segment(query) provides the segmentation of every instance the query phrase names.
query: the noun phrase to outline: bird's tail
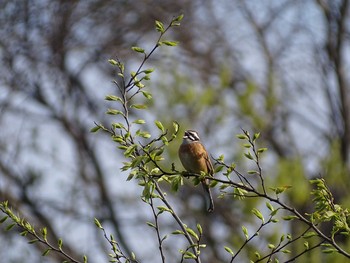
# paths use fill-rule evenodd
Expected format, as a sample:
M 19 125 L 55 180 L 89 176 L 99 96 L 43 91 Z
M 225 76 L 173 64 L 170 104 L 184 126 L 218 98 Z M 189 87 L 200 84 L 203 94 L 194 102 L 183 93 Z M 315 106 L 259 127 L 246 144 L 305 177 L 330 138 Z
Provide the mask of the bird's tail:
M 204 181 L 202 183 L 203 188 L 205 191 L 205 197 L 207 201 L 208 205 L 208 207 L 207 211 L 209 212 L 213 212 L 214 210 L 214 204 L 211 192 L 209 186 L 208 182 Z

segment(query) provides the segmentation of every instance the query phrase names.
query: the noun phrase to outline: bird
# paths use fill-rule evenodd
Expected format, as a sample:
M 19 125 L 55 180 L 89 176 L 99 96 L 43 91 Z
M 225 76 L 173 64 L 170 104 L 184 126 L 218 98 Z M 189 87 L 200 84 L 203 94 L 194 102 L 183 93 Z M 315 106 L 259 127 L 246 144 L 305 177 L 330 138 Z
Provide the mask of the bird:
M 214 170 L 208 153 L 201 141 L 199 137 L 198 132 L 194 130 L 185 130 L 182 143 L 180 146 L 178 152 L 179 158 L 182 164 L 186 171 L 191 173 L 200 174 L 203 172 L 208 175 L 213 176 Z M 213 212 L 214 208 L 214 204 L 209 185 L 210 181 L 207 177 L 201 181 L 204 190 L 205 190 L 209 205 L 208 206 L 208 212 Z

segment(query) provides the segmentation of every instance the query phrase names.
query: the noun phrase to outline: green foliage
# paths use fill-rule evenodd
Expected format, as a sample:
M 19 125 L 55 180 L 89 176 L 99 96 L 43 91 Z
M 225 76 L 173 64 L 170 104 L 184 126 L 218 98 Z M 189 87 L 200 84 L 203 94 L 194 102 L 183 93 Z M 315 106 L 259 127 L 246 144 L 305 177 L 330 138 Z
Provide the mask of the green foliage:
M 6 216 L 1 219 L 0 223 L 3 224 L 8 220 L 11 220 L 12 223 L 9 223 L 5 228 L 6 231 L 9 231 L 15 227 L 15 226 L 21 230 L 20 236 L 29 236 L 30 238 L 28 242 L 30 244 L 40 243 L 44 245 L 45 248 L 41 256 L 48 256 L 51 251 L 58 253 L 60 253 L 63 257 L 67 259 L 67 262 L 71 262 L 78 263 L 82 261 L 75 259 L 66 253 L 63 249 L 63 240 L 61 239 L 58 240 L 56 246 L 48 241 L 48 232 L 46 227 L 44 227 L 38 231 L 27 221 L 14 213 L 12 209 L 8 205 L 8 201 L 0 202 L 0 209 Z M 87 257 L 84 257 L 84 262 L 87 262 Z
M 332 194 L 325 183 L 325 179 L 317 179 L 309 181 L 316 187 L 310 192 L 314 196 L 313 200 L 315 211 L 309 216 L 314 224 L 319 224 L 319 223 L 332 221 L 332 239 L 337 234 L 348 236 L 350 235 L 350 229 L 348 224 L 350 218 L 350 214 L 348 209 L 344 209 L 339 205 L 334 203 L 334 199 Z

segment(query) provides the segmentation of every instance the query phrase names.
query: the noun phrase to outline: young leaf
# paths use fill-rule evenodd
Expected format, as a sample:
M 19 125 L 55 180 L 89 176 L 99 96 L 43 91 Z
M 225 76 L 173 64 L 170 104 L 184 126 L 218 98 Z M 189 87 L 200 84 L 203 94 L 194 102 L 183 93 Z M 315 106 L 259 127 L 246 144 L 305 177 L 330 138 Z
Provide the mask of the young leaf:
M 142 71 L 146 74 L 149 74 L 153 72 L 154 70 L 154 68 L 150 68 Z
M 186 229 L 188 233 L 198 241 L 199 241 L 199 237 L 198 236 L 192 229 L 188 228 Z
M 7 220 L 8 216 L 4 216 L 4 217 L 0 219 L 0 223 L 3 223 Z
M 151 93 L 150 93 L 146 91 L 142 90 L 141 92 L 145 98 L 150 99 L 148 100 L 152 99 L 152 97 Z
M 161 44 L 164 44 L 168 46 L 177 46 L 179 42 L 177 41 L 162 41 Z
M 258 153 L 262 153 L 268 150 L 267 148 L 259 148 L 258 151 Z
M 242 226 L 242 230 L 246 238 L 246 240 L 249 238 L 248 231 L 246 227 L 244 226 Z
M 139 47 L 132 47 L 132 50 L 139 53 L 145 53 L 145 50 Z
M 282 217 L 283 220 L 288 221 L 293 220 L 299 217 L 295 216 L 296 215 L 288 215 L 290 216 L 286 216 Z
M 253 137 L 253 141 L 254 141 L 260 137 L 260 133 L 255 133 Z
M 138 124 L 145 124 L 146 122 L 146 121 L 142 119 L 138 119 L 138 120 L 133 121 L 133 123 Z
M 203 233 L 201 225 L 198 223 L 197 224 L 197 229 L 200 235 L 202 235 L 202 231 Z
M 164 33 L 164 26 L 162 22 L 156 20 L 155 22 L 156 28 L 157 31 L 163 33 Z
M 245 140 L 249 138 L 244 134 L 239 134 L 237 135 L 236 135 L 238 139 Z
M 234 254 L 234 253 L 231 248 L 230 248 L 226 246 L 224 246 L 224 249 L 233 256 Z
M 60 238 L 58 241 L 58 245 L 59 249 L 61 249 L 63 244 L 63 240 Z
M 270 211 L 274 211 L 274 209 L 272 205 L 268 202 L 266 202 L 266 206 Z
M 97 227 L 101 229 L 103 229 L 102 225 L 101 224 L 97 218 L 94 218 L 94 222 Z
M 182 14 L 178 16 L 173 19 L 172 22 L 179 22 L 183 19 L 184 15 Z
M 172 232 L 172 234 L 177 235 L 182 234 L 180 235 L 184 235 L 184 232 L 180 230 L 176 230 Z
M 249 159 L 251 160 L 255 160 L 254 159 L 250 152 L 246 152 L 248 153 L 244 153 L 244 156 Z
M 17 223 L 13 223 L 9 225 L 5 228 L 5 231 L 8 231 L 12 229 L 16 224 Z
M 165 130 L 163 124 L 159 121 L 155 121 L 155 123 L 159 130 L 160 129 L 163 133 Z
M 303 238 L 308 239 L 306 238 L 310 238 L 314 236 L 318 236 L 316 235 L 318 234 L 312 231 L 308 232 L 303 235 Z
M 156 227 L 153 223 L 149 222 L 146 222 L 148 226 L 149 226 L 156 229 Z
M 48 254 L 51 250 L 51 248 L 46 249 L 43 253 L 42 256 L 44 256 L 48 255 Z
M 275 249 L 275 245 L 271 244 L 268 244 L 268 248 L 271 249 Z
M 186 259 L 196 259 L 197 257 L 192 253 L 193 252 L 187 251 L 183 254 L 185 254 L 184 257 Z
M 252 212 L 253 214 L 263 222 L 264 222 L 264 218 L 262 214 L 258 209 L 254 208 L 253 207 Z
M 106 97 L 105 95 L 105 100 L 110 101 L 121 101 L 123 100 L 119 97 L 114 95 L 107 95 Z
M 96 126 L 92 128 L 91 127 L 90 132 L 94 133 L 100 130 L 102 128 L 100 126 Z
M 142 104 L 134 104 L 130 106 L 131 108 L 140 109 L 138 110 L 147 109 L 147 106 Z
M 39 239 L 35 239 L 28 241 L 29 244 L 33 244 L 39 241 Z
M 113 59 L 109 59 L 108 61 L 110 64 L 116 66 L 114 65 L 118 65 L 118 62 L 117 61 Z
M 112 109 L 108 109 L 106 112 L 106 114 L 112 115 L 116 115 L 121 114 L 122 115 L 123 114 L 120 110 Z
M 179 124 L 177 122 L 173 122 L 173 125 L 175 133 L 177 133 L 179 129 Z

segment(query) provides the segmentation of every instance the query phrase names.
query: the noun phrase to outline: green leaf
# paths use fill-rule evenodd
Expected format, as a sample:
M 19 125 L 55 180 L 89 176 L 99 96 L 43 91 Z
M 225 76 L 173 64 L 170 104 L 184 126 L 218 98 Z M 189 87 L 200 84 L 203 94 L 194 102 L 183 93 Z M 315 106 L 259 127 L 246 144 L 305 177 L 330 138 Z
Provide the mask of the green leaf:
M 164 27 L 163 23 L 157 20 L 155 21 L 156 29 L 157 31 L 163 33 L 164 33 Z
M 155 121 L 155 123 L 159 130 L 160 129 L 163 133 L 165 130 L 163 124 L 159 121 Z
M 252 212 L 253 214 L 263 222 L 264 222 L 264 218 L 262 214 L 258 209 L 254 208 L 253 207 Z
M 266 206 L 270 211 L 274 211 L 274 207 L 268 202 L 266 202 Z
M 147 106 L 143 104 L 134 104 L 130 106 L 131 108 L 140 109 L 138 110 L 147 109 Z
M 283 220 L 288 221 L 293 220 L 299 218 L 297 216 L 293 215 L 288 215 L 290 216 L 286 216 L 282 217 Z
M 198 236 L 192 229 L 188 228 L 186 228 L 187 232 L 198 241 L 199 241 L 199 237 Z
M 315 232 L 311 231 L 306 233 L 303 235 L 303 238 L 307 239 L 313 237 L 313 236 L 317 236 L 318 234 Z
M 117 61 L 113 59 L 109 59 L 108 61 L 110 64 L 116 66 L 114 65 L 118 65 L 118 62 Z
M 282 243 L 284 241 L 285 237 L 285 235 L 283 233 L 280 238 L 280 243 Z
M 179 22 L 183 19 L 184 15 L 182 14 L 178 16 L 173 19 L 172 22 Z
M 180 230 L 175 230 L 177 231 L 173 231 L 172 234 L 177 235 L 182 234 L 180 235 L 184 235 L 184 232 Z
M 145 124 L 146 122 L 146 121 L 142 119 L 138 119 L 138 120 L 133 121 L 133 123 L 138 124 Z
M 201 226 L 198 222 L 196 226 L 197 226 L 197 229 L 200 235 L 202 235 L 202 232 L 203 234 L 202 227 Z
M 260 133 L 255 133 L 253 137 L 253 141 L 254 141 L 260 137 Z
M 167 211 L 168 212 L 173 213 L 172 210 L 164 206 L 158 206 L 157 209 L 161 212 Z
M 88 261 L 88 259 L 86 255 L 83 256 L 84 263 L 87 263 Z
M 136 52 L 141 53 L 145 53 L 145 50 L 143 48 L 139 47 L 132 47 L 131 49 Z
M 96 126 L 92 128 L 91 127 L 90 132 L 94 133 L 100 130 L 102 128 L 100 126 Z
M 179 42 L 177 41 L 162 41 L 158 43 L 163 44 L 164 44 L 168 46 L 177 46 Z
M 271 187 L 269 188 L 277 194 L 277 195 L 284 192 L 285 191 L 292 187 L 292 186 L 287 185 L 286 186 L 282 186 L 275 188 Z
M 47 236 L 47 228 L 45 227 L 41 229 L 42 236 L 43 236 L 45 240 Z
M 246 238 L 247 241 L 249 237 L 247 228 L 244 226 L 242 226 L 242 230 Z
M 8 218 L 8 216 L 4 216 L 4 217 L 0 219 L 0 224 L 5 222 Z
M 141 89 L 145 87 L 146 86 L 139 81 L 135 81 L 134 83 L 137 87 Z
M 151 93 L 150 93 L 146 91 L 142 90 L 141 92 L 145 98 L 150 99 L 148 100 L 152 99 L 152 97 Z
M 124 129 L 125 128 L 123 124 L 118 122 L 119 123 L 112 123 L 112 128 L 115 129 Z
M 260 259 L 261 257 L 259 253 L 260 252 L 255 251 L 257 252 L 254 253 L 257 259 Z
M 149 222 L 146 222 L 147 225 L 151 227 L 156 229 L 156 227 L 153 223 Z
M 231 248 L 230 248 L 226 246 L 224 246 L 224 249 L 233 256 L 234 254 L 234 253 Z
M 23 231 L 19 234 L 22 236 L 27 236 L 28 232 L 27 230 Z
M 289 254 L 291 253 L 291 251 L 287 249 L 285 249 L 281 251 L 282 253 Z
M 29 244 L 33 244 L 39 241 L 39 239 L 35 239 L 28 241 Z
M 120 114 L 123 115 L 123 114 L 120 110 L 112 109 L 108 109 L 106 112 L 106 114 L 112 115 L 116 115 Z
M 94 218 L 94 222 L 97 227 L 101 229 L 103 229 L 102 225 L 101 224 L 97 218 Z
M 105 100 L 110 101 L 121 101 L 123 100 L 119 97 L 114 95 L 107 95 L 106 97 L 105 95 Z
M 59 249 L 61 249 L 63 244 L 63 240 L 60 238 L 58 241 L 58 245 Z
M 248 153 L 244 153 L 244 156 L 249 159 L 251 160 L 255 160 L 254 159 L 250 152 L 246 152 Z
M 214 174 L 215 174 L 223 170 L 224 166 L 223 165 L 219 165 L 215 167 Z
M 260 153 L 262 153 L 268 150 L 268 148 L 259 148 L 257 152 Z
M 239 134 L 235 136 L 237 137 L 237 138 L 242 140 L 246 140 L 249 138 L 244 134 Z
M 184 258 L 187 259 L 196 259 L 197 258 L 192 252 L 188 251 L 187 250 L 184 254 Z
M 4 229 L 7 231 L 11 230 L 16 224 L 17 223 L 13 223 L 9 225 Z
M 179 186 L 183 184 L 183 178 L 181 176 L 177 176 L 175 177 L 174 177 L 171 183 L 171 187 L 172 191 L 177 192 L 179 188 Z
M 179 124 L 177 122 L 173 122 L 174 132 L 177 133 L 179 129 Z
M 134 262 L 136 260 L 136 256 L 134 252 L 131 252 L 131 257 Z
M 151 136 L 152 135 L 148 132 L 144 131 L 138 131 L 136 134 L 141 137 L 146 138 L 150 138 Z
M 149 74 L 153 72 L 154 70 L 154 68 L 150 68 L 142 71 L 146 74 Z
M 275 249 L 275 245 L 271 244 L 268 244 L 268 248 L 271 249 Z
M 322 253 L 330 254 L 336 252 L 337 252 L 337 250 L 333 248 L 328 248 L 330 249 L 326 249 L 322 250 Z
M 124 151 L 124 156 L 126 157 L 130 157 L 134 154 L 135 150 L 137 147 L 137 145 L 135 144 L 130 146 Z
M 51 250 L 51 248 L 46 249 L 43 253 L 42 256 L 44 256 L 48 255 L 48 254 Z

